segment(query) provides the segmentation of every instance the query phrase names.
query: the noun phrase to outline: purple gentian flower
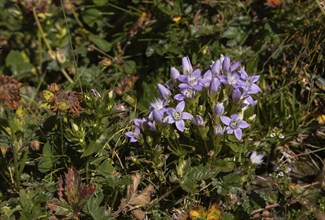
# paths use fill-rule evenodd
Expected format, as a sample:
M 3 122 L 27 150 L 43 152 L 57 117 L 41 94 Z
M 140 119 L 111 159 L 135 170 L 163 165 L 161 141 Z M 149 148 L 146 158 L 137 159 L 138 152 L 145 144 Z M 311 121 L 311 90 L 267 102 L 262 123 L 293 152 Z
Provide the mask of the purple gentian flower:
M 240 74 L 240 79 L 242 79 L 238 82 L 239 86 L 240 86 L 244 89 L 247 94 L 255 94 L 262 91 L 258 85 L 254 83 L 256 83 L 259 80 L 260 76 L 258 75 L 248 76 L 244 68 L 241 68 L 239 72 Z
M 260 165 L 263 161 L 263 159 L 264 155 L 258 155 L 256 151 L 253 151 L 250 157 L 251 164 L 252 163 L 258 165 Z
M 226 129 L 228 133 L 229 134 L 230 134 L 234 133 L 237 139 L 240 140 L 241 140 L 242 136 L 242 129 L 249 127 L 249 124 L 243 120 L 239 119 L 239 115 L 237 114 L 232 114 L 230 117 L 230 118 L 226 116 L 221 116 L 220 118 L 222 122 L 226 125 L 227 125 Z
M 185 124 L 184 119 L 192 119 L 193 117 L 190 113 L 184 112 L 183 112 L 185 107 L 185 103 L 186 102 L 182 101 L 176 106 L 175 110 L 174 108 L 168 108 L 166 111 L 168 115 L 164 120 L 164 122 L 166 122 L 170 124 L 175 123 L 177 129 L 182 132 L 185 130 Z
M 156 99 L 151 103 L 149 108 L 151 112 L 150 113 L 148 117 L 151 121 L 153 119 L 157 122 L 162 122 L 163 117 L 166 110 L 165 106 L 167 106 L 169 102 L 168 100 L 164 100 L 157 98 L 159 99 Z
M 193 119 L 193 123 L 198 127 L 204 127 L 205 125 L 205 123 L 203 117 L 199 115 L 197 115 L 194 120 L 194 117 Z
M 149 129 L 149 130 L 154 131 L 156 131 L 156 125 L 155 121 L 151 121 L 153 122 L 150 121 L 146 123 L 148 124 L 147 125 Z
M 136 118 L 134 119 L 133 120 L 133 121 L 136 127 L 140 127 L 139 128 L 143 126 L 143 125 L 146 121 L 146 119 L 145 118 L 139 119 L 140 118 Z
M 252 100 L 254 99 L 250 96 L 247 96 L 243 103 L 243 104 L 247 106 L 250 105 L 255 106 L 257 104 L 257 100 Z
M 235 88 L 237 88 L 238 87 L 237 82 L 239 81 L 240 77 L 238 73 L 227 72 L 227 75 L 226 76 L 222 75 L 218 77 L 220 79 L 221 83 L 228 85 L 230 85 L 234 87 Z
M 209 70 L 205 72 L 202 79 L 199 79 L 198 81 L 201 86 L 207 88 L 209 87 L 212 79 L 212 72 Z
M 159 84 L 157 85 L 160 95 L 166 100 L 171 96 L 171 92 L 164 86 L 161 84 Z
M 175 100 L 179 101 L 183 101 L 185 99 L 190 99 L 195 97 L 195 91 L 193 89 L 189 88 L 185 89 L 181 89 L 181 93 L 180 94 L 176 94 L 174 97 Z
M 193 69 L 190 61 L 188 56 L 184 57 L 182 59 L 182 70 L 183 74 L 188 75 L 186 74 L 191 74 L 193 71 Z
M 136 126 L 134 132 L 129 131 L 124 134 L 130 138 L 130 142 L 137 142 L 140 137 L 140 127 Z
M 196 69 L 194 72 L 186 75 L 180 75 L 178 78 L 179 81 L 181 82 L 178 87 L 181 89 L 185 89 L 192 88 L 195 90 L 200 91 L 202 90 L 202 86 L 199 83 L 200 78 L 201 80 L 201 71 L 200 69 Z

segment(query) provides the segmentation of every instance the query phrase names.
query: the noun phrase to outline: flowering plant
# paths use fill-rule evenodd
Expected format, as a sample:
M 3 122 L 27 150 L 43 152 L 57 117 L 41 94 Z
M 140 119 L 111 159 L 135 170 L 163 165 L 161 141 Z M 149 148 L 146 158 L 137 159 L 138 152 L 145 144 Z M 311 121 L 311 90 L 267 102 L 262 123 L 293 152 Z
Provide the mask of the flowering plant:
M 157 152 L 162 152 L 164 148 L 169 150 L 179 158 L 176 166 L 171 173 L 170 181 L 179 183 L 182 189 L 190 193 L 197 193 L 198 182 L 211 180 L 211 184 L 218 188 L 224 184 L 217 179 L 219 172 L 235 172 L 227 175 L 235 175 L 235 179 L 242 185 L 246 182 L 241 180 L 240 176 L 245 176 L 246 180 L 253 178 L 252 168 L 261 164 L 263 155 L 257 155 L 255 147 L 247 145 L 248 140 L 253 140 L 244 132 L 252 125 L 248 122 L 254 122 L 253 109 L 257 102 L 252 96 L 262 91 L 256 83 L 260 80 L 258 75 L 249 75 L 239 62 L 232 63 L 227 55 L 221 55 L 220 59 L 213 62 L 202 76 L 201 69 L 194 69 L 188 57 L 182 58 L 182 72 L 173 66 L 170 71 L 170 80 L 164 84 L 158 84 L 157 88 L 160 96 L 151 102 L 147 117 L 133 119 L 135 130 L 124 133 L 132 143 L 138 142 L 143 146 L 148 148 L 154 158 L 159 158 L 154 173 L 159 173 L 161 164 L 175 164 L 175 156 L 167 162 L 165 157 L 157 157 Z M 165 158 L 165 162 L 160 159 Z
M 188 57 L 183 57 L 182 62 L 182 72 L 173 66 L 170 71 L 170 81 L 164 85 L 160 84 L 157 86 L 160 96 L 153 101 L 149 107 L 150 112 L 146 118 L 134 119 L 135 130 L 126 132 L 131 142 L 139 142 L 146 145 L 154 145 L 165 142 L 171 145 L 193 144 L 204 143 L 197 146 L 205 146 L 206 154 L 212 155 L 216 155 L 222 150 L 222 146 L 227 142 L 238 143 L 246 136 L 242 133 L 251 125 L 245 121 L 250 115 L 249 109 L 254 107 L 258 102 L 251 96 L 262 91 L 256 83 L 260 80 L 258 75 L 248 75 L 244 67 L 241 67 L 239 62 L 231 63 L 229 56 L 220 55 L 220 59 L 213 61 L 208 70 L 202 75 L 201 69 L 194 69 Z M 234 135 L 235 139 L 231 136 Z

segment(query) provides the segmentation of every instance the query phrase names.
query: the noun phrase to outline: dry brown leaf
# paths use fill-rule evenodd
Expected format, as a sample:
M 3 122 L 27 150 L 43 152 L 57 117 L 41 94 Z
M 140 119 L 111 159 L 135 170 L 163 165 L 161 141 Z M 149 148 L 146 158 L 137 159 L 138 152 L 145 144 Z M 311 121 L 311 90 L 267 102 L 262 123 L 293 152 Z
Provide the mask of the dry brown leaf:
M 184 210 L 174 209 L 173 219 L 180 220 L 186 220 L 188 219 L 188 215 Z
M 154 188 L 150 183 L 142 192 L 141 194 L 135 194 L 133 195 L 128 203 L 130 205 L 134 205 L 136 206 L 141 205 L 141 206 L 149 204 L 151 200 L 150 197 L 151 193 L 155 192 L 154 191 Z
M 146 215 L 144 211 L 143 213 L 143 211 L 139 209 L 136 209 L 131 211 L 132 216 L 139 220 L 144 220 Z
M 131 178 L 132 180 L 132 184 L 130 184 L 127 188 L 127 198 L 125 199 L 130 200 L 134 195 L 135 193 L 136 195 L 137 188 L 140 182 L 141 176 L 142 175 L 138 172 L 137 171 L 134 175 L 133 174 Z
M 139 207 L 144 206 L 150 204 L 151 200 L 151 194 L 155 191 L 153 185 L 149 184 L 141 193 L 137 194 L 137 189 L 140 183 L 141 177 L 141 173 L 137 172 L 131 177 L 132 181 L 132 185 L 131 183 L 127 188 L 127 193 L 126 198 L 122 199 L 119 207 L 119 211 L 117 213 L 121 211 L 125 212 L 130 211 L 131 211 L 132 216 L 136 217 L 135 218 L 140 220 L 145 219 L 145 212 L 139 209 Z

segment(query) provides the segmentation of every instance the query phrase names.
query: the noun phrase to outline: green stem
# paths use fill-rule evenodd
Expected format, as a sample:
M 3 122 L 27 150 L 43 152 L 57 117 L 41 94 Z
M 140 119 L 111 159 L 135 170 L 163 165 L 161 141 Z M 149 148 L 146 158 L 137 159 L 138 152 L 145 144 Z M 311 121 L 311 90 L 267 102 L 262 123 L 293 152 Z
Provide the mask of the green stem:
M 66 160 L 64 156 L 65 156 L 64 143 L 63 127 L 62 118 L 60 118 L 60 122 L 61 138 L 61 152 L 63 156 L 63 161 L 66 167 L 68 167 Z
M 62 73 L 65 77 L 70 83 L 73 83 L 73 81 L 66 71 L 65 72 L 64 68 L 60 67 L 62 68 L 60 69 Z M 61 64 L 60 65 L 61 67 Z
M 46 46 L 47 47 L 51 57 L 52 59 L 52 57 L 54 54 L 54 53 L 48 41 L 47 40 L 43 29 L 38 18 L 37 13 L 35 7 L 33 7 L 33 15 L 35 20 L 40 33 L 43 40 Z
M 13 157 L 14 161 L 15 173 L 15 182 L 17 191 L 21 190 L 20 189 L 20 180 L 19 173 L 18 158 L 17 153 L 18 155 L 18 148 L 17 143 L 14 143 L 13 146 Z
M 38 18 L 37 13 L 35 7 L 33 7 L 33 15 L 38 28 L 40 33 L 41 37 L 43 40 L 48 50 L 49 54 L 51 58 L 51 59 L 56 60 L 60 67 L 60 70 L 66 79 L 71 83 L 73 83 L 73 81 L 69 75 L 67 73 L 62 66 L 63 65 L 59 62 L 58 61 L 55 55 L 55 53 L 51 47 L 47 39 L 44 31 Z

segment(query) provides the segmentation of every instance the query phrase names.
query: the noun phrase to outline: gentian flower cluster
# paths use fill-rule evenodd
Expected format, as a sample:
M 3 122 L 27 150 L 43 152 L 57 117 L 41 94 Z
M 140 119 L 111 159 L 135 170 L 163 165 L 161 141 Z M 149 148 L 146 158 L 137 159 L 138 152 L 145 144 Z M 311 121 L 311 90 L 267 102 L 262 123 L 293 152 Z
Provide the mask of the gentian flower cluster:
M 160 96 L 152 101 L 149 108 L 150 111 L 147 118 L 139 119 L 134 119 L 134 123 L 135 127 L 134 131 L 126 132 L 126 136 L 130 137 L 130 142 L 137 142 L 141 137 L 141 133 L 146 134 L 152 132 L 162 134 L 164 129 L 174 129 L 179 134 L 183 133 L 187 130 L 190 133 L 198 130 L 202 138 L 207 140 L 224 137 L 228 135 L 233 135 L 240 141 L 243 137 L 243 130 L 251 126 L 244 119 L 246 109 L 256 105 L 257 101 L 251 96 L 262 91 L 257 84 L 259 77 L 258 75 L 249 75 L 239 62 L 231 62 L 228 56 L 221 55 L 219 60 L 213 61 L 208 70 L 202 74 L 201 69 L 194 69 L 188 57 L 183 57 L 181 73 L 177 68 L 172 67 L 170 71 L 170 81 L 167 85 L 158 84 L 157 88 Z

